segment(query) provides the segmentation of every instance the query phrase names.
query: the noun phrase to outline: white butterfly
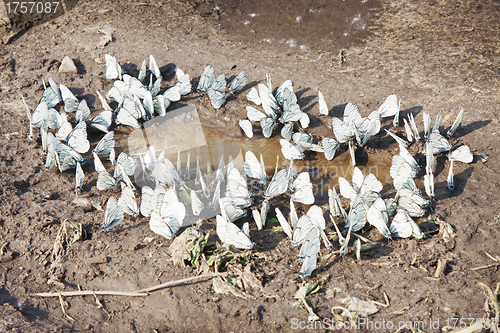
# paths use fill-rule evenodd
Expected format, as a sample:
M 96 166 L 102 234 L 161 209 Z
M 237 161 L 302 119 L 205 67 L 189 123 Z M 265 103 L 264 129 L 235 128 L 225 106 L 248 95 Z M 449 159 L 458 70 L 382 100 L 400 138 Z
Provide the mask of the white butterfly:
M 250 101 L 257 105 L 261 105 L 261 103 L 262 103 L 258 92 L 256 88 L 254 87 L 252 87 L 245 97 Z M 247 105 L 247 111 L 249 107 Z M 250 117 L 249 118 L 250 120 Z
M 79 153 L 85 153 L 89 150 L 90 146 L 90 142 L 87 138 L 87 132 L 86 128 L 87 124 L 83 121 L 78 123 L 75 127 L 68 135 L 65 140 L 65 143 L 70 147 Z
M 76 185 L 76 189 L 77 189 L 81 190 L 83 185 L 84 175 L 84 173 L 79 162 L 77 162 L 75 179 Z
M 214 69 L 211 65 L 207 65 L 204 70 L 201 76 L 198 84 L 197 89 L 198 92 L 207 93 L 208 88 L 210 88 L 213 84 L 215 82 L 215 78 Z
M 42 81 L 45 89 L 42 97 L 42 101 L 44 101 L 47 103 L 48 107 L 52 107 L 58 104 L 62 101 L 62 98 L 56 83 L 49 76 L 49 80 L 48 80 L 50 87 L 46 87 L 42 79 Z
M 118 181 L 110 174 L 105 170 L 98 173 L 98 177 L 96 185 L 99 190 L 106 190 L 114 188 L 118 185 Z
M 196 192 L 191 190 L 190 195 L 191 199 L 191 203 L 192 211 L 195 216 L 199 216 L 201 212 L 204 208 L 204 204 L 203 203 L 198 197 L 196 193 Z
M 125 171 L 125 173 L 129 176 L 133 176 L 135 172 L 138 162 L 135 158 L 131 156 L 127 156 L 126 152 L 121 152 L 118 157 L 116 163 L 117 165 L 121 165 Z M 121 172 L 120 168 L 115 168 L 114 177 L 119 178 L 121 178 Z
M 416 174 L 415 170 L 401 155 L 396 155 L 392 157 L 392 162 L 390 170 L 390 174 L 394 181 L 394 186 L 398 191 L 402 186 L 406 182 L 408 178 L 414 178 Z
M 322 115 L 329 115 L 329 111 L 327 105 L 325 101 L 322 93 L 318 89 L 318 96 L 319 114 Z
M 398 191 L 395 199 L 398 205 L 398 208 L 404 209 L 410 216 L 415 217 L 420 217 L 424 215 L 426 211 L 422 207 L 428 206 L 428 201 L 418 193 L 415 192 L 406 188 L 402 188 Z
M 345 227 L 355 232 L 362 229 L 365 225 L 367 215 L 365 205 L 364 205 L 362 196 L 358 195 L 351 203 L 349 212 L 347 222 Z
M 343 208 L 342 204 L 336 190 L 334 186 L 333 188 L 329 189 L 328 192 L 329 202 L 329 206 L 331 214 L 337 217 L 341 217 L 345 220 L 347 220 L 347 215 L 344 209 Z
M 299 257 L 303 258 L 303 263 L 299 275 L 304 278 L 312 273 L 316 267 L 317 261 L 317 254 L 320 249 L 320 244 L 318 232 L 317 228 L 311 228 L 301 248 L 300 252 Z
M 426 193 L 429 197 L 433 198 L 435 194 L 434 193 L 434 181 L 433 174 L 432 173 L 424 175 L 424 185 Z
M 467 145 L 463 145 L 448 154 L 448 158 L 452 161 L 457 161 L 465 163 L 471 163 L 473 160 L 473 156 L 471 152 L 470 153 L 470 149 Z
M 265 185 L 267 176 L 263 159 L 262 154 L 260 156 L 260 163 L 257 159 L 255 155 L 251 151 L 247 151 L 245 154 L 244 169 L 247 176 L 254 179 L 258 179 L 260 184 Z
M 239 125 L 240 127 L 248 138 L 253 138 L 253 130 L 252 125 L 250 121 L 246 119 L 242 120 L 239 120 Z
M 418 134 L 418 130 L 415 136 L 415 131 L 414 133 L 413 128 L 408 121 L 405 119 L 403 119 L 404 123 L 405 130 L 408 141 L 411 142 L 415 141 L 419 139 Z M 411 113 L 408 117 L 410 120 L 411 122 Z
M 66 112 L 75 112 L 78 108 L 80 103 L 77 98 L 65 85 L 61 84 L 60 88 L 62 99 L 64 102 L 64 108 Z
M 388 227 L 389 223 L 389 218 L 388 214 L 384 200 L 379 197 L 372 204 L 367 211 L 367 220 L 372 226 L 376 227 L 383 236 L 387 238 L 391 238 L 391 233 Z
M 174 217 L 179 224 L 182 224 L 186 214 L 186 209 L 183 203 L 179 201 L 176 193 L 173 188 L 169 188 L 165 193 L 160 209 L 160 215 L 163 219 L 167 218 Z
M 242 89 L 246 84 L 247 82 L 244 69 L 235 77 L 235 78 L 230 85 L 228 89 L 228 93 L 232 94 L 237 91 Z
M 400 105 L 400 101 L 398 101 L 396 94 L 392 94 L 387 97 L 377 110 L 380 117 L 380 118 L 384 118 L 394 116 L 394 117 L 399 119 Z M 394 126 L 398 126 L 398 121 L 394 120 Z
M 107 231 L 108 230 L 119 223 L 124 219 L 123 209 L 119 206 L 117 201 L 115 197 L 111 196 L 108 200 L 107 203 L 102 224 L 102 228 Z
M 301 216 L 298 220 L 293 230 L 291 243 L 293 247 L 304 243 L 311 228 L 316 228 L 321 233 L 327 247 L 331 247 L 323 231 L 325 227 L 326 222 L 325 222 L 321 208 L 315 205 L 309 209 L 306 215 Z
M 243 198 L 247 199 L 250 198 L 250 194 L 248 188 L 245 178 L 242 176 L 237 168 L 234 168 L 229 172 L 226 187 L 226 196 L 233 198 Z
M 152 211 L 150 216 L 149 225 L 151 230 L 156 233 L 168 239 L 173 239 L 175 235 L 180 228 L 180 223 L 175 216 L 162 217 L 156 211 Z
M 142 195 L 140 209 L 141 214 L 146 217 L 149 217 L 153 211 L 159 214 L 164 197 L 166 192 L 164 187 L 159 184 L 157 184 L 154 190 L 147 186 L 142 187 Z
M 313 187 L 311 182 L 310 177 L 308 172 L 301 172 L 293 182 L 290 189 L 292 193 L 291 197 L 293 201 L 299 202 L 304 204 L 309 205 L 313 204 L 315 200 L 313 193 Z
M 413 157 L 405 147 L 404 145 L 399 144 L 400 153 L 399 155 L 416 171 L 414 172 L 418 172 L 419 168 L 419 166 L 415 159 Z
M 209 89 L 208 87 L 207 93 L 210 99 L 211 104 L 215 109 L 219 109 L 225 101 L 226 100 L 226 96 L 225 92 L 217 90 L 213 89 L 215 88 L 210 87 Z
M 393 138 L 400 144 L 406 147 L 409 145 L 409 142 L 401 138 L 395 134 L 392 133 L 386 129 L 385 128 L 386 133 L 390 135 Z
M 275 208 L 276 216 L 283 230 L 290 239 L 292 239 L 293 235 L 292 227 L 290 227 L 290 225 L 285 218 L 279 208 Z
M 286 89 L 293 93 L 293 91 L 294 93 L 293 84 L 291 80 L 285 80 L 276 90 L 274 95 L 276 100 L 279 105 L 283 105 L 284 103 L 284 98 L 285 100 L 284 93 L 285 89 Z M 269 90 L 271 90 L 272 91 L 270 74 L 266 74 L 268 80 L 268 84 Z
M 281 130 L 281 135 L 285 140 L 290 141 L 292 137 L 293 129 L 293 124 L 292 122 L 289 122 L 285 123 Z
M 182 96 L 186 95 L 191 92 L 191 85 L 190 78 L 189 74 L 183 72 L 180 68 L 176 68 L 176 74 L 177 82 L 175 86 L 179 87 L 179 92 Z
M 399 209 L 393 219 L 389 228 L 391 232 L 392 236 L 402 238 L 407 238 L 411 236 L 416 237 L 414 238 L 420 239 L 424 237 L 424 235 L 418 226 L 413 220 L 407 212 L 401 209 Z
M 161 79 L 161 74 L 154 57 L 151 55 L 150 54 L 149 67 L 150 69 L 153 74 L 155 75 L 157 79 Z
M 452 137 L 457 129 L 460 125 L 462 118 L 463 118 L 464 110 L 462 107 L 461 109 L 455 120 L 453 124 L 448 131 L 447 134 L 448 137 Z
M 444 137 L 436 130 L 437 131 L 432 131 L 424 146 L 428 146 L 432 147 L 432 151 L 433 155 L 435 155 L 442 152 L 449 151 L 451 150 L 452 146 L 446 138 Z
M 124 213 L 125 213 L 134 217 L 136 217 L 139 213 L 139 208 L 136 200 L 135 197 L 133 189 L 129 186 L 122 183 L 122 192 L 120 197 L 118 200 L 118 205 L 122 207 Z
M 272 136 L 272 132 L 276 123 L 276 119 L 272 117 L 265 117 L 267 118 L 263 118 L 260 120 L 260 124 L 262 129 L 263 136 L 266 138 L 268 138 Z
M 462 145 L 447 155 L 450 161 L 450 165 L 447 180 L 449 189 L 452 190 L 454 189 L 454 185 L 453 164 L 456 160 L 457 161 L 465 163 L 471 163 L 473 160 L 473 156 L 471 152 L 469 147 L 465 145 Z
M 93 151 L 94 152 L 98 155 L 108 155 L 114 147 L 115 145 L 114 135 L 114 131 L 111 131 L 104 135 L 102 139 L 98 142 Z
M 361 171 L 358 167 L 355 167 L 353 171 L 352 182 L 352 187 L 343 177 L 339 177 L 339 187 L 341 195 L 346 198 L 351 200 L 351 203 L 359 195 L 363 198 L 370 192 L 379 193 L 383 187 L 381 182 L 377 179 L 375 175 L 371 173 L 364 177 Z
M 117 124 L 127 125 L 136 128 L 140 128 L 140 124 L 138 123 L 137 119 L 141 117 L 141 115 L 137 113 L 136 103 L 131 98 L 125 98 L 122 106 L 119 110 L 115 120 Z
M 288 182 L 287 173 L 285 169 L 281 169 L 278 173 L 274 174 L 272 179 L 269 184 L 265 192 L 264 197 L 264 198 L 268 200 L 278 195 L 282 194 L 287 190 L 288 186 Z
M 105 54 L 106 68 L 106 78 L 109 79 L 117 79 L 121 80 L 122 79 L 122 75 L 124 72 L 121 66 L 117 63 L 116 58 L 108 54 Z
M 339 143 L 336 139 L 332 138 L 323 138 L 322 140 L 322 144 L 324 152 L 325 158 L 330 161 L 330 160 L 334 159 L 335 153 L 339 145 Z
M 280 139 L 281 149 L 281 151 L 284 157 L 289 160 L 294 159 L 302 159 L 304 158 L 304 154 L 295 146 L 290 143 L 290 142 L 283 139 Z
M 424 133 L 424 135 L 425 140 L 427 140 L 430 133 L 431 119 L 429 115 L 429 114 L 424 111 L 423 114 Z
M 112 110 L 106 110 L 102 112 L 97 114 L 91 118 L 88 122 L 88 126 L 93 129 L 99 131 L 106 133 L 110 130 L 108 130 L 110 126 L 111 126 L 113 113 Z
M 265 85 L 259 82 L 258 87 L 260 100 L 265 113 L 270 117 L 274 119 L 276 119 L 280 110 L 279 106 L 274 96 L 268 86 Z
M 252 212 L 252 216 L 257 226 L 258 230 L 262 230 L 263 226 L 263 223 L 262 218 L 258 210 L 257 209 L 253 209 Z
M 100 159 L 95 151 L 92 152 L 94 159 L 94 167 L 96 172 L 99 173 L 106 170 Z
M 251 249 L 256 245 L 250 239 L 247 234 L 242 231 L 233 223 L 229 221 L 224 217 L 218 214 L 216 218 L 217 224 L 216 231 L 219 238 L 223 243 L 234 246 L 235 248 L 244 249 Z
M 302 116 L 299 121 L 301 125 L 302 128 L 308 128 L 308 127 L 310 123 L 310 119 L 307 113 L 303 112 L 302 115 Z
M 74 116 L 74 120 L 73 118 L 74 123 L 79 123 L 85 121 L 90 115 L 90 110 L 87 104 L 86 100 L 83 99 L 79 104 Z
M 248 106 L 246 107 L 247 113 L 247 117 L 250 121 L 255 122 L 259 122 L 262 120 L 261 119 L 269 117 L 265 114 L 265 113 L 259 110 L 252 106 Z M 254 89 L 256 88 L 251 88 Z

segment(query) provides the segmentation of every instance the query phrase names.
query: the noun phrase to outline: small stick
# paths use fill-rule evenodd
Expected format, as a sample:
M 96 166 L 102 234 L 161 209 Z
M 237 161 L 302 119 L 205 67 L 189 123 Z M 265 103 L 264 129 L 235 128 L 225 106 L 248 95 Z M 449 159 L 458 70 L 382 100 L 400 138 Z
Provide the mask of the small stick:
M 356 237 L 362 240 L 363 242 L 368 243 L 374 243 L 374 242 L 360 235 L 353 232 L 351 234 Z
M 447 262 L 445 259 L 439 259 L 438 262 L 436 270 L 434 276 L 435 279 L 439 279 L 446 266 Z
M 385 301 L 388 307 L 389 306 L 390 306 L 389 300 L 387 295 L 385 291 L 383 293 Z
M 10 243 L 10 241 L 6 241 L 8 242 L 4 243 L 0 249 L 0 254 L 3 255 L 6 248 Z
M 500 263 L 496 263 L 498 264 L 491 264 L 483 266 L 476 267 L 471 269 L 473 271 L 484 269 L 490 268 L 491 267 L 495 267 L 499 265 L 500 265 Z
M 219 276 L 227 276 L 227 275 L 226 271 L 222 273 L 215 273 L 203 275 L 196 276 L 179 280 L 174 281 L 170 281 L 159 285 L 148 288 L 142 289 L 135 292 L 137 293 L 141 293 L 154 291 L 156 290 L 179 285 L 186 283 L 195 281 L 199 280 L 210 279 Z
M 484 252 L 489 258 L 498 263 L 499 263 L 499 260 L 498 259 L 494 257 L 490 254 L 488 252 L 484 251 Z
M 61 294 L 62 293 L 58 293 L 58 295 L 60 303 L 63 313 L 69 320 L 74 321 L 76 320 L 74 319 L 66 313 L 64 306 L 63 300 Z
M 131 292 L 109 291 L 90 291 L 87 290 L 83 291 L 72 291 L 68 292 L 50 293 L 39 293 L 31 294 L 31 296 L 46 297 L 56 297 L 60 295 L 65 297 L 69 296 L 73 296 L 98 295 L 102 295 L 125 296 L 147 296 L 149 295 L 145 292 L 141 293 L 137 292 Z

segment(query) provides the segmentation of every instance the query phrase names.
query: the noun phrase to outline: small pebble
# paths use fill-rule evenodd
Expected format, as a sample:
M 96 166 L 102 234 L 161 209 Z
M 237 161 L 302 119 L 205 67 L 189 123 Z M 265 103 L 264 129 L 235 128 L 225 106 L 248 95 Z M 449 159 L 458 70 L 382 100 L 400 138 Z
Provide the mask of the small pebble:
M 67 56 L 62 60 L 60 67 L 59 68 L 59 73 L 63 73 L 76 74 L 78 73 L 78 71 L 72 59 Z

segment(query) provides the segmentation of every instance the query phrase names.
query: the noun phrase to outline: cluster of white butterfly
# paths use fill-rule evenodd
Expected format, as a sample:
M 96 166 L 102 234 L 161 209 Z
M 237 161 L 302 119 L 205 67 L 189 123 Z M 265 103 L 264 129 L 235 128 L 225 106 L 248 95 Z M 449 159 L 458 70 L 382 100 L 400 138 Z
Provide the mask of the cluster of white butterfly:
M 227 99 L 226 90 L 227 82 L 224 73 L 221 73 L 216 79 L 214 69 L 211 65 L 207 65 L 204 70 L 201 76 L 196 90 L 200 93 L 208 95 L 212 106 L 216 109 L 220 108 Z M 227 93 L 232 94 L 242 89 L 246 84 L 246 79 L 245 72 L 243 69 L 233 80 L 227 89 Z
M 137 161 L 123 153 L 118 156 L 113 176 L 107 172 L 99 157 L 109 155 L 110 164 L 115 164 L 115 144 L 113 128 L 121 124 L 139 128 L 139 119 L 148 120 L 156 115 L 163 116 L 171 103 L 179 100 L 191 91 L 190 77 L 180 69 L 176 69 L 177 83 L 160 94 L 162 77 L 153 55 L 149 60 L 150 77 L 149 84 L 145 85 L 147 72 L 145 59 L 143 62 L 137 79 L 127 74 L 112 55 L 106 54 L 106 78 L 115 80 L 113 87 L 106 93 L 106 98 L 117 103 L 116 109 L 111 108 L 106 99 L 97 91 L 98 96 L 104 110 L 89 119 L 91 113 L 86 101 L 80 100 L 63 84 L 59 86 L 49 77 L 49 86 L 44 85 L 44 91 L 41 99 L 33 114 L 23 98 L 29 121 L 29 139 L 34 140 L 34 128 L 39 126 L 43 152 L 46 156 L 45 169 L 49 169 L 56 165 L 61 172 L 76 167 L 76 188 L 80 191 L 83 185 L 84 175 L 81 165 L 87 160 L 81 155 L 89 152 L 90 144 L 87 135 L 87 128 L 99 132 L 106 133 L 92 151 L 95 169 L 98 173 L 97 189 L 104 190 L 116 187 L 122 179 L 122 195 L 118 201 L 112 196 L 108 201 L 102 226 L 106 230 L 123 220 L 123 212 L 136 216 L 138 211 L 133 193 L 135 188 L 129 177 L 134 174 Z M 74 113 L 73 119 L 68 120 L 68 113 Z M 60 103 L 63 107 L 59 112 L 55 109 Z
M 426 160 L 424 183 L 426 194 L 431 198 L 435 198 L 434 185 L 434 173 L 435 155 L 448 152 L 447 156 L 450 162 L 449 172 L 447 177 L 448 187 L 452 191 L 454 188 L 453 162 L 471 163 L 473 160 L 473 156 L 468 145 L 462 145 L 453 150 L 453 147 L 449 140 L 439 132 L 439 127 L 441 119 L 441 114 L 439 114 L 431 128 L 431 118 L 424 110 L 423 115 L 423 119 L 424 131 L 422 136 L 419 132 L 412 114 L 408 114 L 408 121 L 404 119 L 404 124 L 407 140 L 404 139 L 386 130 L 398 143 L 401 151 L 400 156 L 395 162 L 393 159 L 393 166 L 398 176 L 398 180 L 395 179 L 395 186 L 410 175 L 414 177 L 418 170 L 418 165 L 406 148 L 411 144 L 420 140 L 424 142 L 423 150 Z M 448 138 L 452 137 L 460 125 L 465 109 L 461 109 L 456 118 L 453 124 L 449 129 L 446 134 Z
M 281 130 L 281 134 L 286 140 L 290 141 L 292 137 L 293 127 L 293 122 L 299 121 L 303 128 L 308 128 L 310 121 L 308 115 L 301 110 L 297 102 L 297 98 L 293 90 L 293 81 L 287 80 L 273 92 L 271 81 L 270 74 L 266 74 L 267 84 L 259 83 L 257 88 L 253 87 L 246 96 L 248 100 L 258 105 L 261 105 L 264 111 L 261 111 L 252 106 L 246 106 L 248 119 L 240 120 L 239 124 L 243 131 L 249 138 L 253 138 L 253 127 L 251 122 L 259 122 L 262 129 L 263 136 L 267 138 L 271 137 L 275 126 L 278 122 L 283 125 Z
M 263 134 L 267 138 L 271 136 L 277 122 L 282 123 L 280 144 L 283 155 L 290 161 L 288 169 L 279 169 L 279 157 L 269 184 L 261 153 L 260 162 L 250 150 L 245 153 L 244 169 L 246 176 L 256 180 L 253 185 L 254 193 L 250 192 L 246 179 L 234 165 L 230 155 L 226 166 L 223 155 L 214 173 L 208 161 L 205 175 L 201 171 L 198 155 L 194 185 L 191 180 L 189 151 L 183 176 L 179 151 L 176 168 L 162 150 L 157 157 L 152 145 L 138 159 L 121 152 L 115 162 L 115 144 L 113 127 L 121 124 L 138 128 L 140 119 L 149 120 L 156 115 L 163 116 L 170 104 L 191 92 L 190 77 L 180 69 L 176 70 L 177 83 L 160 94 L 162 76 L 154 58 L 150 56 L 149 66 L 150 72 L 149 83 L 145 85 L 147 76 L 146 59 L 142 64 L 138 78 L 128 75 L 112 56 L 106 55 L 106 78 L 116 80 L 105 97 L 118 105 L 113 110 L 101 94 L 97 92 L 104 109 L 89 120 L 90 110 L 85 100 L 80 100 L 64 85 L 57 86 L 51 78 L 45 88 L 41 101 L 32 114 L 25 102 L 29 123 L 29 139 L 34 140 L 33 129 L 39 126 L 43 150 L 46 155 L 46 170 L 57 164 L 60 171 L 76 168 L 76 189 L 81 190 L 84 178 L 81 164 L 87 160 L 81 155 L 91 150 L 86 128 L 106 133 L 92 151 L 95 170 L 99 173 L 96 186 L 101 191 L 121 187 L 121 197 L 117 200 L 113 195 L 108 199 L 102 225 L 106 231 L 124 220 L 124 214 L 149 217 L 150 230 L 169 239 L 173 238 L 182 225 L 187 213 L 186 204 L 191 206 L 190 215 L 199 216 L 208 207 L 214 215 L 218 210 L 216 231 L 222 242 L 240 249 L 252 249 L 255 245 L 250 238 L 250 225 L 246 221 L 241 229 L 234 223 L 247 215 L 247 210 L 259 198 L 263 198 L 260 211 L 253 207 L 252 216 L 259 231 L 265 226 L 272 199 L 288 192 L 290 197 L 290 213 L 288 222 L 279 208 L 275 208 L 276 216 L 293 246 L 302 245 L 297 259 L 304 261 L 299 275 L 308 277 L 315 268 L 322 238 L 325 247 L 333 249 L 325 233 L 326 222 L 321 207 L 314 205 L 313 185 L 307 172 L 294 174 L 293 161 L 304 158 L 304 150 L 323 152 L 327 160 L 332 160 L 340 143 L 347 143 L 355 166 L 354 148 L 356 143 L 362 149 L 370 138 L 380 132 L 380 118 L 394 116 L 394 125 L 399 126 L 400 103 L 395 95 L 390 95 L 379 108 L 363 119 L 354 103 L 346 104 L 343 120 L 332 117 L 332 126 L 335 138 L 323 138 L 320 143 L 314 143 L 312 135 L 302 132 L 293 133 L 294 122 L 299 122 L 302 128 L 308 128 L 310 117 L 299 108 L 291 80 L 286 81 L 273 92 L 269 74 L 267 84 L 259 84 L 247 94 L 247 99 L 263 107 L 263 112 L 251 106 L 246 107 L 248 120 L 240 120 L 239 125 L 248 137 L 254 136 L 251 122 L 260 122 Z M 452 151 L 452 145 L 439 132 L 440 115 L 432 127 L 429 115 L 423 112 L 424 132 L 421 137 L 411 113 L 404 121 L 407 140 L 387 131 L 399 144 L 400 154 L 393 157 L 390 171 L 397 192 L 394 198 L 383 199 L 380 194 L 383 185 L 372 173 L 364 177 L 359 168 L 355 167 L 351 184 L 343 178 L 339 178 L 340 195 L 350 200 L 348 213 L 343 207 L 335 187 L 329 190 L 330 215 L 338 236 L 341 254 L 346 255 L 351 233 L 361 230 L 367 222 L 379 230 L 384 237 L 409 237 L 422 238 L 423 234 L 413 219 L 424 215 L 434 196 L 433 169 L 437 153 L 449 152 L 450 168 L 447 187 L 453 189 L 453 162 L 471 163 L 473 158 L 469 148 L 464 145 Z M 220 108 L 226 99 L 226 82 L 224 73 L 215 78 L 213 66 L 206 65 L 196 91 L 208 94 L 213 108 Z M 424 199 L 414 181 L 420 166 L 407 150 L 408 144 L 421 139 L 425 142 L 423 152 L 426 157 L 425 191 L 431 200 Z M 129 177 L 137 174 L 138 165 L 144 181 L 154 181 L 156 187 L 143 186 L 140 206 L 135 196 L 136 189 Z M 246 85 L 245 71 L 241 71 L 228 87 L 227 92 L 232 95 Z M 462 109 L 446 135 L 451 138 L 459 126 L 463 115 Z M 330 114 L 323 95 L 319 91 L 319 108 L 321 116 Z M 306 214 L 299 218 L 295 206 L 295 201 L 310 206 Z M 114 169 L 113 175 L 107 171 L 99 157 L 108 155 Z M 346 236 L 338 229 L 334 217 L 344 219 Z M 64 104 L 64 112 L 54 109 L 59 104 Z M 68 122 L 67 113 L 74 113 L 73 119 Z M 220 196 L 225 185 L 225 195 Z

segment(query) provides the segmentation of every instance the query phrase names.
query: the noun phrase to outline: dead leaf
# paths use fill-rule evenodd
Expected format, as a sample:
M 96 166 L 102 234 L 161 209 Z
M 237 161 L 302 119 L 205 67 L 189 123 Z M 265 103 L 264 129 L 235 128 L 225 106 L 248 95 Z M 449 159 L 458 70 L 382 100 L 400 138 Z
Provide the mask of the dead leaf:
M 229 283 L 221 278 L 215 278 L 212 280 L 214 291 L 219 294 L 231 294 L 237 297 L 243 298 L 246 299 L 250 298 L 254 299 L 254 297 L 240 290 L 233 285 Z
M 364 317 L 367 316 L 372 315 L 378 312 L 379 310 L 376 305 L 373 301 L 364 301 L 354 297 L 349 297 L 342 300 L 341 299 L 341 303 L 345 304 L 348 306 L 348 310 L 354 312 L 355 312 L 360 316 Z

